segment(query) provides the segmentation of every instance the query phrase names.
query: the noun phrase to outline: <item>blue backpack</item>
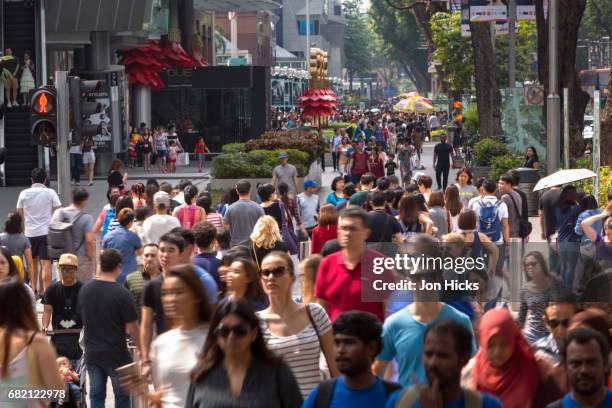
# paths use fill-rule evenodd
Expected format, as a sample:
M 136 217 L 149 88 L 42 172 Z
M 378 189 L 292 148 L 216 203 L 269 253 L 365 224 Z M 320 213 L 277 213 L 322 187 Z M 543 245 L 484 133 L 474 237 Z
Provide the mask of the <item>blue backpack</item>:
M 495 204 L 487 203 L 480 199 L 479 226 L 478 231 L 483 233 L 489 237 L 494 243 L 500 239 L 502 235 L 501 221 L 498 215 L 498 209 L 502 201 L 498 200 Z
M 109 227 L 109 226 L 111 222 L 116 216 L 115 208 L 110 208 L 110 209 L 106 211 L 106 215 L 104 220 L 102 229 L 101 234 L 102 238 L 107 234 Z

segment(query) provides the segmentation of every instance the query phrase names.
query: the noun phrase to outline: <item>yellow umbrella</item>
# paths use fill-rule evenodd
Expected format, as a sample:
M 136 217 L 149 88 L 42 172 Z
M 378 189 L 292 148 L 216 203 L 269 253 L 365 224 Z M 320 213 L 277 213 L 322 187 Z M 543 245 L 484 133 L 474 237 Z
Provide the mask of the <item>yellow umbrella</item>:
M 413 96 L 413 97 L 399 101 L 394 107 L 395 111 L 403 112 L 426 113 L 432 112 L 436 109 L 430 104 L 424 98 L 420 96 Z

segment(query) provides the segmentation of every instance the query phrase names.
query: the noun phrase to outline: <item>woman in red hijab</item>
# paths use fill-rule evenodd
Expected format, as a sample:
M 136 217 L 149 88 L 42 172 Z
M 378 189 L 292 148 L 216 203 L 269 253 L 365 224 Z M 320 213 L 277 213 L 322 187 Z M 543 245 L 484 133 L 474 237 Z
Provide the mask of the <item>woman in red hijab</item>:
M 529 408 L 538 407 L 535 403 L 538 392 L 542 385 L 542 375 L 533 353 L 523 336 L 520 329 L 507 309 L 492 309 L 482 316 L 479 329 L 480 339 L 479 350 L 475 358 L 475 363 L 472 369 L 472 386 L 479 391 L 490 393 L 501 400 L 505 408 Z

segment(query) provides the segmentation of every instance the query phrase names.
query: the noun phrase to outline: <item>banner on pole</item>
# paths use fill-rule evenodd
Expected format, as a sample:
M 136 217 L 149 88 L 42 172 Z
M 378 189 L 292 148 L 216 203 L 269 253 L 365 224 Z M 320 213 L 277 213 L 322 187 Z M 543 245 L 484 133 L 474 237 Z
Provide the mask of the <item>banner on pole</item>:
M 500 0 L 469 0 L 470 18 L 470 22 L 477 22 L 505 21 L 508 15 L 507 6 L 505 3 Z
M 532 20 L 536 20 L 535 0 L 516 0 L 517 8 L 517 20 L 525 20 L 527 21 Z

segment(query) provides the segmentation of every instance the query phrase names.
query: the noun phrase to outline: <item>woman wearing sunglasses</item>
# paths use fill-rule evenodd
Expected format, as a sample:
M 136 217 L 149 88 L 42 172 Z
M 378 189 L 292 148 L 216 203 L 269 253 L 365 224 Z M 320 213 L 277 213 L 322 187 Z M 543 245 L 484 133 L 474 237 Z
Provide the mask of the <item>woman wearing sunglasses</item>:
M 291 408 L 301 406 L 302 399 L 298 385 L 290 369 L 285 362 L 275 356 L 267 349 L 260 327 L 260 322 L 250 305 L 243 300 L 230 300 L 219 307 L 212 321 L 211 328 L 199 361 L 193 372 L 185 407 L 211 408 L 230 407 L 269 408 Z
M 326 312 L 320 305 L 313 303 L 308 305 L 296 303 L 292 298 L 292 287 L 296 279 L 292 259 L 284 252 L 277 251 L 269 254 L 263 259 L 261 266 L 262 282 L 264 289 L 270 300 L 270 306 L 266 309 L 257 313 L 262 322 L 263 335 L 269 349 L 288 363 L 292 370 L 299 385 L 302 395 L 305 399 L 314 387 L 318 385 L 322 380 L 319 367 L 320 355 L 323 351 L 331 376 L 336 377 L 338 373 L 334 356 L 333 339 L 330 320 Z
M 542 318 L 545 314 L 546 307 L 550 299 L 563 291 L 561 282 L 549 273 L 544 257 L 540 252 L 534 251 L 527 254 L 523 259 L 523 268 L 525 272 L 525 278 L 526 282 L 520 293 L 520 306 L 518 318 L 518 322 L 522 329 L 525 339 L 531 344 L 535 343 L 539 339 L 548 335 L 549 333 Z
M 264 310 L 268 305 L 268 299 L 262 287 L 260 277 L 259 270 L 251 258 L 240 257 L 234 259 L 225 273 L 226 290 L 226 297 L 220 301 L 221 304 L 233 299 L 243 299 L 249 303 L 255 311 Z

